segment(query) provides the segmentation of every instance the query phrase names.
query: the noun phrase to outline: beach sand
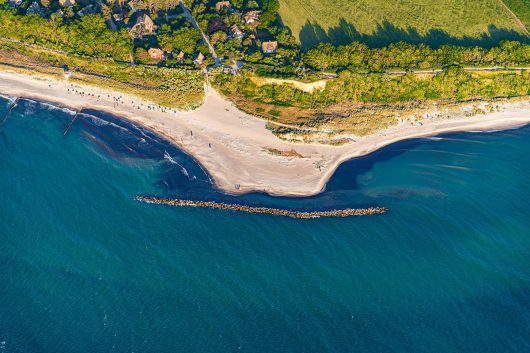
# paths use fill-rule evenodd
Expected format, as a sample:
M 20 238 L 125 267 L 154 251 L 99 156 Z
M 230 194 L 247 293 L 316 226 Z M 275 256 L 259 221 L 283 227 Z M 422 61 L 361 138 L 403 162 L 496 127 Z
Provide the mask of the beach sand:
M 449 119 L 426 119 L 421 123 L 403 123 L 379 133 L 361 138 L 357 137 L 355 142 L 340 146 L 293 143 L 279 139 L 266 129 L 266 121 L 249 115 L 239 110 L 211 88 L 207 89 L 204 104 L 196 110 L 187 112 L 146 108 L 155 105 L 135 97 L 97 88 L 77 85 L 45 77 L 24 75 L 0 70 L 0 93 L 11 96 L 30 98 L 57 104 L 75 109 L 88 108 L 105 111 L 146 127 L 165 137 L 191 156 L 207 170 L 218 188 L 227 193 L 238 194 L 256 191 L 265 192 L 272 195 L 307 196 L 321 192 L 336 169 L 341 163 L 352 158 L 368 154 L 391 143 L 406 139 L 438 135 L 444 133 L 466 131 L 485 131 L 512 128 L 530 123 L 530 102 L 526 99 L 504 104 L 500 112 L 484 114 L 471 117 L 456 117 Z M 303 157 L 271 154 L 268 149 L 284 151 L 294 150 Z M 86 93 L 82 95 L 73 91 Z

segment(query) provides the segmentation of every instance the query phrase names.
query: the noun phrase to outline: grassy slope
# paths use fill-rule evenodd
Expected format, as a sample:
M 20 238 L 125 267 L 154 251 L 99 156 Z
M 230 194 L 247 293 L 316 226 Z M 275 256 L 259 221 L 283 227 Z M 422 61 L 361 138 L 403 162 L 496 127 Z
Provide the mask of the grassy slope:
M 337 44 L 343 44 L 355 39 L 359 39 L 371 45 L 384 45 L 397 40 L 409 40 L 437 45 L 446 42 L 466 44 L 489 44 L 503 37 L 516 38 L 521 32 L 513 20 L 496 0 L 416 0 L 412 1 L 404 0 L 389 1 L 385 0 L 280 0 L 280 15 L 284 24 L 288 26 L 296 37 L 300 39 L 304 47 L 315 44 L 318 40 L 328 40 Z M 326 33 L 313 32 L 314 28 L 309 28 L 308 22 L 319 25 Z M 480 38 L 485 34 L 491 34 L 492 25 L 499 29 L 493 32 L 493 38 Z M 509 0 L 506 4 L 521 2 L 528 2 L 528 0 Z M 428 32 L 434 29 L 445 31 L 446 34 Z M 467 36 L 476 40 L 469 39 L 463 40 Z

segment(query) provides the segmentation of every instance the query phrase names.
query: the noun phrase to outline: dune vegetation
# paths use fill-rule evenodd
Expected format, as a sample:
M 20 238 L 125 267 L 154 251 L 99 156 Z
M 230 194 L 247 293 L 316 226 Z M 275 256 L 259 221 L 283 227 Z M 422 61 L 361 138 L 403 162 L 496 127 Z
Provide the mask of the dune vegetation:
M 161 105 L 182 109 L 191 109 L 201 105 L 204 97 L 203 83 L 203 77 L 199 71 L 180 68 L 159 68 L 155 66 L 143 65 L 137 65 L 133 66 L 115 61 L 111 58 L 91 57 L 69 54 L 36 46 L 25 45 L 0 39 L 0 69 L 6 69 L 11 71 L 52 76 L 56 78 L 63 78 L 66 69 L 73 74 L 70 78 L 70 82 L 108 89 L 137 96 Z

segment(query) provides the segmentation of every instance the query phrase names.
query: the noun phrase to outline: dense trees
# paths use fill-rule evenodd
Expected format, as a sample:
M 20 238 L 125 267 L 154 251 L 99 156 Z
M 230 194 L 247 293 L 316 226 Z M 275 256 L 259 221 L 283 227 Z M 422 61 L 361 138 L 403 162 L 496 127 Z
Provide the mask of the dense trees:
M 65 22 L 61 16 L 53 15 L 46 19 L 34 14 L 22 16 L 16 14 L 16 9 L 0 9 L 0 37 L 4 37 L 22 41 L 26 43 L 43 45 L 50 48 L 63 50 L 69 52 L 84 55 L 104 57 L 111 57 L 118 60 L 128 60 L 133 44 L 125 29 L 115 32 L 109 31 L 101 14 L 91 14 L 70 22 Z
M 136 9 L 142 10 L 146 10 L 156 12 L 160 10 L 164 10 L 166 11 L 175 8 L 179 5 L 179 0 L 132 0 L 131 3 Z
M 383 71 L 389 69 L 414 70 L 421 69 L 436 69 L 452 65 L 469 66 L 493 66 L 526 65 L 530 64 L 530 45 L 512 41 L 504 41 L 499 46 L 490 49 L 479 47 L 469 47 L 446 45 L 433 49 L 423 44 L 417 45 L 401 42 L 393 44 L 383 48 L 370 48 L 364 44 L 357 42 L 342 46 L 335 47 L 330 44 L 321 44 L 315 48 L 311 49 L 303 55 L 303 60 L 308 66 L 320 70 L 336 70 L 347 69 L 358 72 L 363 71 Z
M 279 9 L 279 0 L 263 0 L 262 7 L 263 12 L 262 15 L 260 19 L 260 26 L 264 27 L 268 27 L 270 24 L 276 20 L 278 11 Z
M 158 35 L 157 39 L 161 48 L 165 51 L 173 51 L 177 52 L 182 51 L 187 54 L 193 54 L 198 48 L 201 37 L 199 33 L 196 29 L 189 27 L 182 27 L 176 30 L 164 32 Z

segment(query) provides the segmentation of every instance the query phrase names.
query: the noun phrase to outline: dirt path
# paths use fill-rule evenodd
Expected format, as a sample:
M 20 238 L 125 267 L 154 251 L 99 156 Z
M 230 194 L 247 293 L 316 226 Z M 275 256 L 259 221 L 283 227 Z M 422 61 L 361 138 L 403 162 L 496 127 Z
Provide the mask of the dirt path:
M 530 33 L 527 29 L 526 27 L 513 11 L 505 4 L 503 0 L 497 0 L 500 5 L 507 11 L 516 23 L 527 36 L 530 37 Z
M 261 86 L 267 84 L 276 84 L 274 85 L 290 84 L 294 86 L 295 88 L 308 93 L 311 93 L 316 90 L 324 90 L 326 85 L 327 80 L 320 80 L 307 83 L 305 82 L 289 79 L 268 78 L 262 77 L 256 77 L 254 76 L 250 78 L 256 85 Z

